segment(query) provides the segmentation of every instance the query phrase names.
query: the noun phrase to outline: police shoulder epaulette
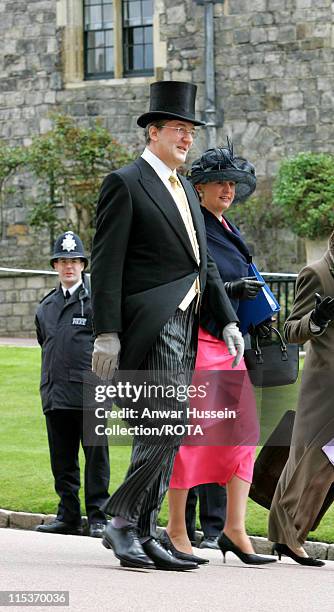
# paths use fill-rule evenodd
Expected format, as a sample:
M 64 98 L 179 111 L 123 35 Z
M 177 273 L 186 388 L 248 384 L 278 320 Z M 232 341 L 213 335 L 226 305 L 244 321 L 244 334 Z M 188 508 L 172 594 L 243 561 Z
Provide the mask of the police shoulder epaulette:
M 47 298 L 54 293 L 57 289 L 58 288 L 53 288 L 49 293 L 42 297 L 42 298 L 39 303 L 41 303 Z

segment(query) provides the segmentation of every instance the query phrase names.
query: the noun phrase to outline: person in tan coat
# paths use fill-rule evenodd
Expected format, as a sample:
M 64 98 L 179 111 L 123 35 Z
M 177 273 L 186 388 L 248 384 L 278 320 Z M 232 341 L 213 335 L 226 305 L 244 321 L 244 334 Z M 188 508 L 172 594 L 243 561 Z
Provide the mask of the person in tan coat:
M 297 279 L 296 295 L 292 310 L 285 324 L 284 331 L 288 342 L 303 344 L 307 342 L 307 348 L 289 456 L 276 488 L 269 515 L 269 539 L 275 543 L 273 549 L 278 553 L 279 559 L 283 553 L 303 565 L 324 565 L 322 561 L 308 557 L 303 547 L 309 531 L 318 526 L 323 504 L 328 505 L 328 497 L 333 500 L 334 484 L 334 413 L 333 409 L 334 381 L 334 231 L 329 240 L 328 250 L 321 259 L 302 269 Z

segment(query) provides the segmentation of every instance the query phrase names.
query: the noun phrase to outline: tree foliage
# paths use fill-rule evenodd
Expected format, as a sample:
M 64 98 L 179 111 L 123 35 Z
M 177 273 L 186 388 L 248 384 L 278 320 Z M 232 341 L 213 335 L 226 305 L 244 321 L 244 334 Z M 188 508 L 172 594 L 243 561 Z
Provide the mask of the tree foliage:
M 80 234 L 84 241 L 89 242 L 93 232 L 96 202 L 102 178 L 109 172 L 122 166 L 132 160 L 133 156 L 112 137 L 107 129 L 97 120 L 92 127 L 83 127 L 76 124 L 72 118 L 62 115 L 54 115 L 54 127 L 49 132 L 35 137 L 27 153 L 29 166 L 37 180 L 37 196 L 32 203 L 29 218 L 31 225 L 37 228 L 48 228 L 52 246 L 56 234 L 69 228 Z
M 270 197 L 260 196 L 262 197 L 253 196 L 244 202 L 240 202 L 230 208 L 227 213 L 229 219 L 240 228 L 248 243 L 254 245 L 254 251 L 255 258 L 260 255 L 266 270 L 278 271 L 279 267 L 280 257 L 281 257 L 280 248 L 279 232 L 284 226 L 282 211 L 272 204 Z
M 294 157 L 283 161 L 280 167 L 273 191 L 274 203 L 278 205 L 283 212 L 285 220 L 295 234 L 301 237 L 305 237 L 313 240 L 328 237 L 334 228 L 334 156 L 330 154 L 306 152 L 308 153 L 300 153 Z
M 0 236 L 3 240 L 5 236 L 4 211 L 4 203 L 6 194 L 8 190 L 8 182 L 15 174 L 20 166 L 22 166 L 26 161 L 26 152 L 24 148 L 19 146 L 10 146 L 1 144 L 0 151 Z

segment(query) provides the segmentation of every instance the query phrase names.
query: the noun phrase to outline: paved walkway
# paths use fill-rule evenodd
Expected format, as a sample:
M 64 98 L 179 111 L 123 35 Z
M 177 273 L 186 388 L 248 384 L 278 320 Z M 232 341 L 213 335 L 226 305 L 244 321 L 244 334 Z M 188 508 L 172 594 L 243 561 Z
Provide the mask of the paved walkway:
M 210 558 L 210 564 L 193 571 L 184 573 L 127 569 L 120 567 L 112 552 L 103 548 L 100 540 L 87 537 L 54 535 L 0 528 L 0 590 L 39 591 L 69 591 L 69 607 L 57 606 L 56 610 L 84 611 L 151 612 L 188 612 L 229 610 L 251 612 L 332 612 L 334 597 L 334 561 L 327 561 L 323 568 L 304 568 L 287 559 L 268 566 L 245 566 L 232 553 L 228 553 L 225 566 L 220 551 L 195 551 Z M 50 606 L 36 608 L 43 610 L 55 610 Z M 19 607 L 10 606 L 14 610 L 23 610 Z

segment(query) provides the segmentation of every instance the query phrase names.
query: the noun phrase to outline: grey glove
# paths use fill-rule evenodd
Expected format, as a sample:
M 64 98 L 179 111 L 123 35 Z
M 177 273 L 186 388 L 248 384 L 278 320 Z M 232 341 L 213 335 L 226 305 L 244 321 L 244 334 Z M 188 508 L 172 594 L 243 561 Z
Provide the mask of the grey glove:
M 223 283 L 227 294 L 227 295 L 233 299 L 238 299 L 242 300 L 251 299 L 249 300 L 255 299 L 257 295 L 260 290 L 265 284 L 264 282 L 258 280 L 256 276 L 246 277 L 237 280 Z
M 334 298 L 328 296 L 323 298 L 317 293 L 315 293 L 315 307 L 311 315 L 311 319 L 316 326 L 322 327 L 326 327 L 328 323 L 334 319 Z
M 98 377 L 104 380 L 111 379 L 118 365 L 118 362 L 120 350 L 120 342 L 117 332 L 109 333 L 100 334 L 96 339 L 94 343 L 94 348 L 92 358 L 92 370 Z
M 240 362 L 243 356 L 244 352 L 244 340 L 242 335 L 236 323 L 233 322 L 226 325 L 223 329 L 222 335 L 225 342 L 230 355 L 234 356 L 235 358 L 232 364 L 232 368 L 236 367 Z

